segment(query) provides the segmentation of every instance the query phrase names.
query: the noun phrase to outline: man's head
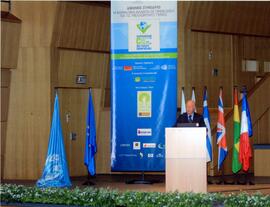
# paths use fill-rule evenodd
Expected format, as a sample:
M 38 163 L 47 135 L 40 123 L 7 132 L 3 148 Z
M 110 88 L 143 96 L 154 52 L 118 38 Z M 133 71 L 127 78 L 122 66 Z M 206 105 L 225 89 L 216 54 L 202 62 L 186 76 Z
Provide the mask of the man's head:
M 188 100 L 186 103 L 186 111 L 188 115 L 190 115 L 194 113 L 195 109 L 195 102 L 192 100 Z

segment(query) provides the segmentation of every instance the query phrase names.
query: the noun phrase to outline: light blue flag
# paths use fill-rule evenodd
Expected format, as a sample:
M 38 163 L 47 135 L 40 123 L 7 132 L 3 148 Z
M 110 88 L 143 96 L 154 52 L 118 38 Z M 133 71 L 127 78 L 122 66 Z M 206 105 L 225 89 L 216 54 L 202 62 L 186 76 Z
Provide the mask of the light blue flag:
M 95 155 L 97 151 L 96 138 L 95 118 L 93 102 L 92 101 L 91 90 L 89 90 L 89 94 L 88 107 L 86 125 L 86 139 L 85 146 L 84 163 L 87 167 L 88 171 L 92 176 L 95 175 L 96 172 L 95 167 Z
M 192 95 L 191 100 L 196 104 L 195 90 L 195 87 L 192 87 Z M 197 112 L 196 107 L 195 105 L 195 112 Z
M 36 185 L 39 187 L 70 187 L 71 185 L 66 158 L 65 148 L 64 146 L 63 137 L 60 118 L 59 111 L 59 106 L 58 95 L 56 94 L 55 98 L 53 115 L 51 128 L 49 141 L 48 148 L 47 156 L 42 176 L 37 182 Z
M 182 91 L 181 94 L 182 92 L 181 105 L 181 114 L 186 113 L 186 104 L 184 91 L 184 87 L 182 87 Z
M 207 154 L 207 162 L 212 161 L 212 146 L 211 133 L 210 116 L 208 108 L 207 98 L 208 99 L 207 93 L 207 89 L 206 86 L 204 90 L 203 107 L 203 116 L 206 127 L 207 132 L 206 137 Z

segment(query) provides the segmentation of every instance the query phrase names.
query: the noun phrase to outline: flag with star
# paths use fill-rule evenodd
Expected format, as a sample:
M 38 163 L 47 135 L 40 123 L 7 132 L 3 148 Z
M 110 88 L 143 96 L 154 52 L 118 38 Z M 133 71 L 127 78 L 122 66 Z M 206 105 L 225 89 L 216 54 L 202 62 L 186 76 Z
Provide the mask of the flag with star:
M 91 93 L 91 89 L 89 89 L 88 109 L 87 111 L 86 130 L 86 139 L 85 146 L 84 163 L 86 166 L 88 170 L 88 171 L 92 176 L 96 174 L 95 163 L 95 155 L 97 151 L 96 138 L 96 134 L 95 119 L 94 108 Z
M 234 135 L 233 155 L 232 164 L 232 169 L 233 173 L 237 173 L 242 167 L 242 166 L 239 160 L 239 150 L 240 132 L 240 120 L 239 115 L 238 98 L 238 90 L 236 86 L 234 89 L 234 105 L 233 112 L 234 116 L 233 117 Z

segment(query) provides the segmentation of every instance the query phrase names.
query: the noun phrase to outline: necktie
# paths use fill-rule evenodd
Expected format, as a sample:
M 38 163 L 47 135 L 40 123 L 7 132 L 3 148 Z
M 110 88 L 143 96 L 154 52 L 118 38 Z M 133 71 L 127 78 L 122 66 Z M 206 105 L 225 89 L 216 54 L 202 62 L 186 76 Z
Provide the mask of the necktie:
M 192 120 L 192 116 L 190 114 L 188 117 L 188 120 L 191 124 Z

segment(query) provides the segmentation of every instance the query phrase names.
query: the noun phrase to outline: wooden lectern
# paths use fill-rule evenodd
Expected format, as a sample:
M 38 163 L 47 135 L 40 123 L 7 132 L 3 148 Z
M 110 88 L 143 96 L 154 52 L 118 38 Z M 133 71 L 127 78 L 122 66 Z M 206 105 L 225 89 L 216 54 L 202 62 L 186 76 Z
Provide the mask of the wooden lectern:
M 184 127 L 182 128 L 165 128 L 166 146 L 166 191 L 169 192 L 177 191 L 180 192 L 198 192 L 203 193 L 207 192 L 207 178 L 206 165 L 207 167 L 206 158 L 206 127 Z

